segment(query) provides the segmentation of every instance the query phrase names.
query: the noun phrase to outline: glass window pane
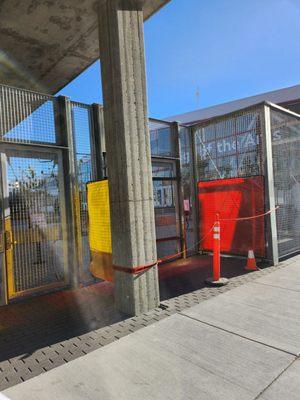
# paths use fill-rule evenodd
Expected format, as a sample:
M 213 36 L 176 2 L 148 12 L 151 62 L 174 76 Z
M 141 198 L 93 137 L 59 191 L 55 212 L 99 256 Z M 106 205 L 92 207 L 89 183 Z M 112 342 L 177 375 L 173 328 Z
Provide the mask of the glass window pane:
M 152 176 L 155 177 L 175 177 L 175 168 L 173 163 L 157 162 L 152 162 Z
M 156 231 L 157 239 L 178 236 L 179 234 L 179 221 L 178 212 L 177 189 L 177 183 L 174 181 L 153 181 L 154 199 L 155 215 Z
M 150 134 L 151 154 L 154 156 L 162 156 L 175 157 L 176 155 L 175 138 L 173 134 L 171 126 L 167 123 L 157 122 L 150 120 Z

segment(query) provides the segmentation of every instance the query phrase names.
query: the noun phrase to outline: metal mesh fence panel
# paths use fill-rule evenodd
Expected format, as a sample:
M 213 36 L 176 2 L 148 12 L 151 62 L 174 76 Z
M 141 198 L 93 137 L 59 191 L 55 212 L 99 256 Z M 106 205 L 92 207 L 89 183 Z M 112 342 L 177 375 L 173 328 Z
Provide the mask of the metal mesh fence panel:
M 84 104 L 72 102 L 72 112 L 73 134 L 75 145 L 75 153 L 77 169 L 77 181 L 79 192 L 80 223 L 82 242 L 82 261 L 83 265 L 84 279 L 89 279 L 90 275 L 89 269 L 90 263 L 90 253 L 88 239 L 88 220 L 87 197 L 86 183 L 92 181 L 94 176 L 93 171 L 91 141 L 91 114 L 90 107 Z
M 56 100 L 54 97 L 38 93 L 5 86 L 0 86 L 0 107 L 1 111 L 0 118 L 0 140 L 5 142 L 26 143 L 38 143 L 59 144 L 58 136 L 56 130 L 55 118 L 56 108 Z
M 171 123 L 150 119 L 149 122 L 152 163 L 153 191 L 157 249 L 157 254 L 159 258 L 163 259 L 178 253 L 181 247 L 181 233 L 180 224 L 178 182 L 176 163 L 175 159 L 179 156 L 176 132 Z
M 19 292 L 63 281 L 65 279 L 63 251 L 62 220 L 58 172 L 58 161 L 55 155 L 46 153 L 28 156 L 23 156 L 16 152 L 7 155 L 7 172 L 11 226 L 14 243 L 13 250 L 14 269 L 13 267 L 14 292 Z
M 247 219 L 252 216 L 263 214 L 265 210 L 264 201 L 264 157 L 263 144 L 264 122 L 264 109 L 262 104 L 251 108 L 246 109 L 205 122 L 194 127 L 195 141 L 195 148 L 196 178 L 198 182 L 199 230 L 200 239 L 207 236 L 210 229 L 216 218 L 216 213 L 220 214 L 223 237 L 221 232 L 221 248 L 224 253 L 246 255 L 248 250 L 252 248 L 259 256 L 264 257 L 266 248 L 265 240 L 266 234 L 266 225 L 263 220 Z M 200 249 L 211 250 L 210 235 L 205 242 L 201 240 Z M 257 198 L 262 199 L 258 204 Z
M 248 111 L 243 111 L 216 121 L 208 122 L 202 125 L 197 126 L 195 132 L 196 162 L 197 178 L 202 181 L 206 181 L 218 179 L 259 175 L 263 174 L 262 155 L 262 107 Z
M 192 150 L 191 135 L 191 128 L 180 126 L 179 129 L 180 151 L 181 171 L 181 181 L 184 204 L 184 227 L 186 234 L 186 245 L 188 250 L 187 253 L 192 254 L 196 252 L 198 247 L 194 244 L 197 242 L 197 220 L 195 198 L 195 188 L 193 162 Z
M 272 143 L 275 201 L 279 208 L 277 211 L 277 226 L 278 246 L 279 258 L 300 250 L 300 116 L 299 118 L 283 111 L 279 111 L 271 108 L 271 125 Z

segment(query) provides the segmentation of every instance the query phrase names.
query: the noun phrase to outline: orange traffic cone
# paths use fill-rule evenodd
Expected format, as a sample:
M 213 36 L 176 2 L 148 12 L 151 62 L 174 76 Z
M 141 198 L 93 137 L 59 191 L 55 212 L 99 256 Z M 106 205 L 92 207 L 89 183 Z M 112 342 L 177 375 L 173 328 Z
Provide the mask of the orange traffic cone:
M 253 250 L 248 250 L 248 253 L 247 264 L 245 268 L 245 269 L 250 271 L 254 271 L 258 270 L 256 263 L 256 262 Z

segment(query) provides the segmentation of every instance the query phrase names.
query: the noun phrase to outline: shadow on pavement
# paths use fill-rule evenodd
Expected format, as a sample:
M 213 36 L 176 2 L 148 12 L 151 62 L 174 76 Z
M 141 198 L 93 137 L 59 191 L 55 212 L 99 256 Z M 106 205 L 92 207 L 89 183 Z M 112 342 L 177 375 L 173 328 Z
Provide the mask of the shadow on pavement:
M 74 290 L 66 290 L 25 300 L 0 308 L 0 362 L 16 357 L 23 359 L 29 357 L 37 350 L 79 336 L 97 329 L 104 328 L 128 318 L 128 316 L 117 311 L 114 306 L 113 285 L 107 282 L 101 282 L 96 284 Z M 203 288 L 205 286 L 204 280 L 212 274 L 212 259 L 210 255 L 192 257 L 175 261 L 159 267 L 161 301 Z M 248 273 L 244 270 L 245 260 L 233 258 L 222 258 L 222 276 L 230 278 Z
M 159 271 L 160 296 L 162 301 L 188 293 L 205 287 L 205 279 L 212 276 L 212 256 L 208 255 L 204 255 L 200 256 L 195 256 L 184 259 L 177 260 L 160 266 Z M 246 260 L 244 259 L 232 257 L 221 257 L 221 277 L 231 278 L 247 274 L 250 272 L 245 270 Z
M 20 355 L 25 358 L 33 353 L 38 349 L 72 338 L 115 323 L 129 317 L 116 311 L 114 307 L 113 285 L 106 282 L 102 282 L 90 286 L 73 290 L 66 290 L 29 299 L 0 308 L 0 361 L 6 360 Z

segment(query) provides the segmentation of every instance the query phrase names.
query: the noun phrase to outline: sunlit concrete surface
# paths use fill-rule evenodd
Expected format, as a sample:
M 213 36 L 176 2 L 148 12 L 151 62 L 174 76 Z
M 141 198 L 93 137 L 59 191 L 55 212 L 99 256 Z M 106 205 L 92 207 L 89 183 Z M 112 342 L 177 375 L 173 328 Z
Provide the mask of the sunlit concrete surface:
M 281 270 L 267 277 L 262 277 L 257 279 L 256 283 L 258 283 L 283 289 L 286 289 L 295 291 L 300 292 L 300 267 L 297 263 L 295 264 L 291 262 L 294 260 L 292 259 L 285 261 L 285 263 L 292 263 L 289 267 L 289 274 L 287 274 Z
M 161 306 L 148 313 L 132 318 L 118 312 L 114 306 L 113 285 L 109 283 L 100 282 L 90 286 L 77 289 L 53 293 L 25 300 L 0 309 L 0 391 L 34 377 L 109 344 L 121 338 L 173 314 L 184 310 L 206 300 L 266 274 L 271 274 L 275 267 L 266 268 L 260 271 L 244 273 L 244 260 L 222 259 L 222 275 L 231 278 L 228 285 L 221 288 L 205 287 L 204 280 L 211 275 L 211 267 L 212 261 L 210 256 L 196 256 L 183 260 L 178 260 L 160 266 L 160 289 L 163 296 Z
M 221 304 L 219 299 L 214 299 L 202 305 L 194 307 L 184 314 L 205 323 L 212 324 L 217 327 L 234 333 L 296 355 L 300 354 L 300 343 L 299 339 L 300 335 L 300 291 L 295 290 L 295 280 L 299 282 L 300 278 L 300 270 L 299 265 L 289 266 L 283 275 L 281 271 L 275 272 L 269 276 L 257 281 L 243 286 L 223 295 Z M 272 284 L 284 281 L 285 289 Z
M 278 378 L 262 395 L 259 400 L 273 400 L 277 399 L 284 400 L 299 400 L 300 375 L 300 360 L 296 360 L 287 370 L 287 371 L 280 376 Z
M 295 338 L 300 336 L 299 315 L 295 310 L 299 308 L 300 292 L 293 289 L 293 280 L 300 278 L 296 266 L 300 263 L 298 257 L 296 262 L 282 269 L 262 278 L 254 283 L 246 284 L 180 313 L 165 319 L 96 351 L 3 392 L 12 400 L 24 399 L 92 399 L 96 398 L 107 399 L 209 399 L 252 400 L 260 398 L 265 399 L 295 399 L 295 389 L 299 383 L 296 360 L 300 345 Z M 274 281 L 285 280 L 285 289 L 273 286 Z M 243 327 L 242 332 L 237 323 L 237 318 Z M 261 336 L 255 331 L 259 325 Z M 287 333 L 283 335 L 283 327 Z
M 128 316 L 117 311 L 114 305 L 114 285 L 107 282 L 99 282 L 92 285 L 72 290 L 67 290 L 48 294 L 15 303 L 0 309 L 0 369 L 3 361 L 18 358 L 24 358 L 29 361 L 33 357 L 35 352 L 44 347 L 55 346 L 56 344 L 101 328 L 109 327 L 113 324 L 126 320 Z M 160 279 L 160 289 L 164 300 L 173 299 L 180 295 L 205 288 L 204 280 L 211 274 L 211 256 L 196 256 L 183 260 L 177 260 L 161 266 L 159 271 Z M 223 271 L 226 277 L 241 276 L 246 273 L 243 267 L 244 260 L 230 259 L 223 259 Z M 48 358 L 48 352 L 45 352 L 44 360 Z M 0 375 L 0 391 L 1 389 L 1 373 Z M 113 335 L 117 335 L 115 329 Z M 14 366 L 18 369 L 18 365 Z
M 219 330 L 180 315 L 175 315 L 157 324 L 153 325 L 103 349 L 94 352 L 78 360 L 4 392 L 12 400 L 24 398 L 46 400 L 55 398 L 59 400 L 96 399 L 94 398 L 123 400 L 134 399 L 154 399 L 158 400 L 173 399 L 228 399 L 233 400 L 252 399 L 292 361 L 292 357 L 289 355 Z

